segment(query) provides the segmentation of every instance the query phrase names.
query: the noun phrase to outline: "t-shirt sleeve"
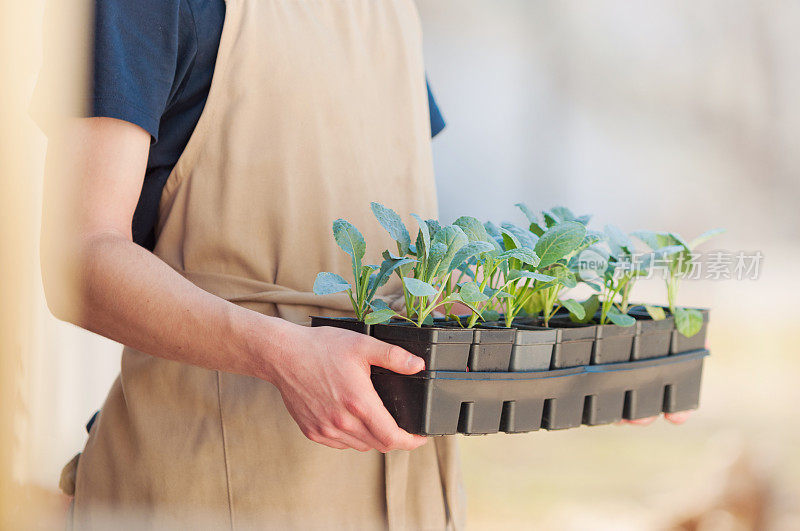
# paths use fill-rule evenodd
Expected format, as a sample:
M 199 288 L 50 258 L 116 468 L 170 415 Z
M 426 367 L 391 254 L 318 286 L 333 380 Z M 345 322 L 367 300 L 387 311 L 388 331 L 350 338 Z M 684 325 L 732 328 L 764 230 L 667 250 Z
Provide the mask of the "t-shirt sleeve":
M 427 84 L 428 99 L 430 114 L 431 136 L 434 137 L 440 133 L 444 129 L 446 124 L 431 89 L 429 81 Z
M 158 136 L 160 119 L 167 106 L 176 75 L 179 35 L 178 29 L 180 0 L 95 0 L 95 14 L 93 66 L 89 115 L 95 117 L 109 117 L 124 120 L 142 127 L 156 140 Z

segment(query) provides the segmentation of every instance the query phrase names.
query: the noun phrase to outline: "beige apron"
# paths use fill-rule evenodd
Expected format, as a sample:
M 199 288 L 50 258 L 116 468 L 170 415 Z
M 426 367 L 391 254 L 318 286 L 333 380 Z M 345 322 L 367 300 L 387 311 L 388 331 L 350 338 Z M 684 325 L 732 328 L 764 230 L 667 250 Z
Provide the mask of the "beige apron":
M 381 250 L 394 246 L 369 212 L 369 201 L 379 201 L 404 214 L 437 215 L 419 18 L 412 0 L 229 0 L 214 78 L 205 110 L 187 147 L 166 184 L 161 202 L 156 255 L 203 289 L 257 311 L 306 324 L 312 314 L 343 315 L 350 308 L 345 296 L 317 297 L 308 292 L 318 271 L 349 272 L 349 259 L 332 241 L 331 222 L 341 216 L 356 224 L 368 240 L 368 263 L 379 263 Z M 138 527 L 262 528 L 431 529 L 462 527 L 463 509 L 455 440 L 438 437 L 414 452 L 382 453 L 333 450 L 306 440 L 288 413 L 276 388 L 260 380 L 171 362 L 125 348 L 120 376 L 111 390 L 77 467 L 74 521 L 76 528 L 104 528 L 110 518 L 130 517 L 128 525 Z

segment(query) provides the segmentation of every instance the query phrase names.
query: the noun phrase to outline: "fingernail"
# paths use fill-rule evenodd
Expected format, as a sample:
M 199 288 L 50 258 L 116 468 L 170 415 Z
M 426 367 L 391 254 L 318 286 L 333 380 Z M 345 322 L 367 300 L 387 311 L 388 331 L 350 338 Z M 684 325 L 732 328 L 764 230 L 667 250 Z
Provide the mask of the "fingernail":
M 408 357 L 407 365 L 408 369 L 418 372 L 424 369 L 424 362 L 421 358 L 412 355 Z

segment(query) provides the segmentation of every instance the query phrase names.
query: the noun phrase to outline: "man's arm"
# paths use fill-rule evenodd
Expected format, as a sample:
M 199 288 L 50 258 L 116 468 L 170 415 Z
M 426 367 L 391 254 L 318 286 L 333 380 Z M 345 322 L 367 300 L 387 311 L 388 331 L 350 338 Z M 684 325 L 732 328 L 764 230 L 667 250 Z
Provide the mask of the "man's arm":
M 81 118 L 52 140 L 48 154 L 49 177 L 45 191 L 42 254 L 45 289 L 49 305 L 55 316 L 151 355 L 213 369 L 258 377 L 277 386 L 290 413 L 308 438 L 331 447 L 381 450 L 414 449 L 427 439 L 401 431 L 383 406 L 369 379 L 370 365 L 376 365 L 410 375 L 424 368 L 423 360 L 402 349 L 353 332 L 330 328 L 307 328 L 236 306 L 193 285 L 154 255 L 131 241 L 131 222 L 143 182 L 151 136 L 137 125 L 110 118 Z

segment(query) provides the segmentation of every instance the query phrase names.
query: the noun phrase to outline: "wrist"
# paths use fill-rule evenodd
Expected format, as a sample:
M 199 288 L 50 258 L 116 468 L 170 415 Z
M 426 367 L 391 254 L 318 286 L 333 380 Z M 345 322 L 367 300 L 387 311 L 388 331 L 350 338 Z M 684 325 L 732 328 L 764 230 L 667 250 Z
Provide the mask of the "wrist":
M 257 312 L 241 308 L 243 316 L 236 319 L 238 329 L 232 337 L 240 338 L 237 345 L 238 357 L 242 360 L 243 368 L 241 372 L 275 384 L 280 374 L 280 369 L 285 363 L 290 344 L 297 343 L 297 336 L 306 328 L 279 318 L 266 316 Z

